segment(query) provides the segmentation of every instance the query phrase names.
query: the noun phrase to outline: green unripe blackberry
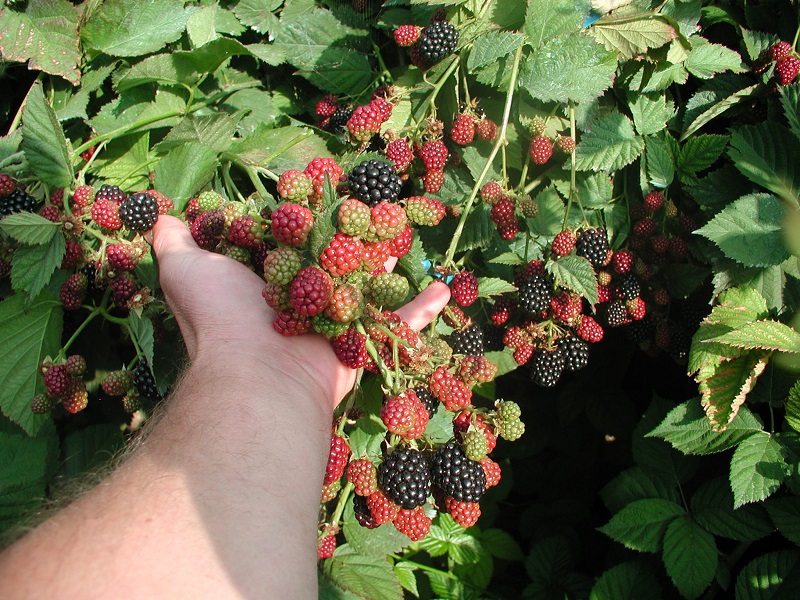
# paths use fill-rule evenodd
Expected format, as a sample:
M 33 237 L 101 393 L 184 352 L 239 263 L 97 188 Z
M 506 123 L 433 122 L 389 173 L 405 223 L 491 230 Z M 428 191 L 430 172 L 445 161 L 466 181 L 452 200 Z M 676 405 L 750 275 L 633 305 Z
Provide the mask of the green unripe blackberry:
M 315 331 L 330 339 L 332 339 L 341 335 L 348 329 L 349 325 L 348 323 L 342 323 L 335 321 L 323 313 L 312 316 L 312 326 Z
M 219 194 L 212 190 L 207 190 L 198 195 L 198 207 L 201 212 L 205 212 L 211 210 L 215 210 L 221 208 L 224 202 L 224 198 Z
M 479 461 L 487 457 L 488 443 L 484 435 L 481 431 L 475 430 L 467 433 L 464 438 L 463 444 L 466 457 L 470 460 L 475 461 Z
M 407 278 L 397 273 L 380 273 L 374 277 L 369 286 L 370 295 L 376 305 L 388 308 L 395 306 L 404 300 L 409 293 L 410 287 Z
M 496 409 L 495 422 L 500 421 L 509 421 L 519 420 L 521 414 L 521 410 L 519 406 L 516 402 L 503 400 L 499 400 L 495 403 Z
M 525 426 L 523 422 L 518 419 L 516 420 L 502 423 L 497 425 L 497 433 L 504 439 L 508 441 L 515 441 L 523 435 L 525 430 Z
M 389 498 L 404 509 L 411 509 L 424 504 L 431 490 L 431 480 L 427 463 L 422 453 L 413 448 L 398 448 L 387 457 L 378 468 L 378 483 L 380 487 Z

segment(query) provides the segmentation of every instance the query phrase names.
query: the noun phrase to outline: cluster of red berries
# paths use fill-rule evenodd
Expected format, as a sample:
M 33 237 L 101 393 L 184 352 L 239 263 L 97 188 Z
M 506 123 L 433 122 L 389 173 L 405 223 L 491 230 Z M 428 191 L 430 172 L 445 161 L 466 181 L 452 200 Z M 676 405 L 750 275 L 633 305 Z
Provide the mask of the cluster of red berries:
M 783 41 L 779 41 L 773 45 L 761 55 L 754 65 L 754 70 L 758 73 L 765 72 L 774 62 L 774 78 L 776 83 L 781 86 L 785 86 L 791 84 L 797 77 L 800 72 L 800 58 L 790 43 Z
M 480 198 L 487 204 L 491 206 L 490 218 L 495 225 L 499 235 L 503 240 L 512 241 L 521 230 L 520 226 L 526 218 L 534 218 L 538 212 L 538 203 L 528 195 L 518 198 L 508 193 L 501 184 L 495 181 L 489 181 L 480 189 Z
M 39 365 L 39 372 L 44 382 L 45 392 L 35 395 L 30 404 L 31 411 L 37 414 L 47 413 L 59 404 L 69 413 L 76 413 L 84 409 L 88 404 L 88 391 L 82 377 L 87 368 L 87 363 L 81 355 L 71 355 L 65 359 L 54 361 L 48 357 Z
M 498 400 L 493 410 L 479 409 L 471 406 L 454 410 L 435 396 L 435 385 L 409 389 L 384 401 L 383 417 L 387 412 L 404 413 L 401 405 L 427 418 L 438 410 L 440 401 L 446 410 L 452 410 L 453 438 L 445 444 L 426 443 L 421 451 L 414 442 L 403 441 L 417 437 L 402 436 L 379 457 L 352 456 L 346 437 L 333 432 L 322 496 L 323 505 L 336 497 L 344 479 L 352 485 L 354 514 L 360 525 L 370 529 L 391 522 L 398 531 L 417 541 L 425 537 L 437 512 L 449 513 L 456 522 L 465 527 L 474 526 L 481 515 L 480 500 L 486 490 L 498 484 L 501 478 L 501 466 L 488 456 L 495 448 L 499 436 L 513 442 L 525 432 L 517 403 Z M 328 551 L 335 547 L 335 525 L 322 524 L 319 542 L 320 558 L 329 557 Z M 389 421 L 395 423 L 402 419 L 398 417 Z
M 575 139 L 568 135 L 558 134 L 553 138 L 546 135 L 547 125 L 547 120 L 537 117 L 530 122 L 530 129 L 532 133 L 532 137 L 529 146 L 529 156 L 532 162 L 537 165 L 546 165 L 556 151 L 563 155 L 568 155 L 574 152 L 576 145 Z

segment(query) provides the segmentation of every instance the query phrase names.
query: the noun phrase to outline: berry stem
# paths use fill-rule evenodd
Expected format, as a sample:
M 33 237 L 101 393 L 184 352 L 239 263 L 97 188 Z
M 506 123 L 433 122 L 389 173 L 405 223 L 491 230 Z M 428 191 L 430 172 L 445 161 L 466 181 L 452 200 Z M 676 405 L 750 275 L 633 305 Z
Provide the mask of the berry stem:
M 799 38 L 800 40 L 800 19 L 798 19 L 798 26 L 795 33 L 792 43 L 792 49 L 794 52 L 797 46 L 798 40 Z
M 529 152 L 525 152 L 524 161 L 520 178 L 517 188 L 527 192 L 525 185 L 525 180 L 527 179 L 527 175 L 531 159 Z
M 244 198 L 230 176 L 231 163 L 227 161 L 221 170 L 224 184 L 230 199 L 237 198 L 239 202 L 244 202 Z
M 428 81 L 426 75 L 423 76 L 424 81 L 433 87 L 431 93 L 420 106 L 416 114 L 421 116 L 416 119 L 418 123 L 418 130 L 424 123 L 424 118 L 428 110 L 428 106 L 433 104 L 440 91 L 444 84 L 457 68 L 459 63 L 457 57 L 453 57 L 449 66 L 435 84 Z
M 76 329 L 72 335 L 62 348 L 59 354 L 63 354 L 65 356 L 71 346 L 77 339 L 81 333 L 95 317 L 101 314 L 102 307 L 95 307 L 84 320 Z
M 340 493 L 338 502 L 330 521 L 331 525 L 338 525 L 343 513 L 348 499 L 354 487 L 353 483 L 348 481 Z
M 393 377 L 386 367 L 376 350 L 372 341 L 367 334 L 360 319 L 353 322 L 357 331 L 366 337 L 365 346 L 372 359 L 374 360 L 387 386 L 391 387 L 393 383 Z
M 98 144 L 95 148 L 95 150 L 92 155 L 83 167 L 76 176 L 76 180 L 82 185 L 85 179 L 85 174 L 96 158 L 103 149 L 107 142 L 108 141 L 103 141 Z
M 562 226 L 562 230 L 566 229 L 573 198 L 577 200 L 584 222 L 587 222 L 587 217 L 577 192 L 576 167 L 576 161 L 575 152 L 570 153 L 570 188 L 567 206 Z M 576 134 L 576 125 L 574 104 L 570 101 L 569 106 L 570 128 L 570 135 L 574 141 Z
M 466 221 L 473 203 L 477 196 L 483 182 L 501 146 L 507 143 L 506 136 L 514 93 L 518 78 L 522 47 L 519 47 L 515 54 L 500 131 L 490 154 L 468 197 L 443 263 L 444 268 L 454 265 L 453 259 L 460 237 L 463 232 Z

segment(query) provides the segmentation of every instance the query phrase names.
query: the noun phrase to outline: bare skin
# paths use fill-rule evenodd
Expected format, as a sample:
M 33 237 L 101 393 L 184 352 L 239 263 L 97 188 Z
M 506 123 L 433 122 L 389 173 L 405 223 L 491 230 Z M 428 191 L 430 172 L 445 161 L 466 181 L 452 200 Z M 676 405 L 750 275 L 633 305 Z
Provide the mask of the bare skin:
M 354 372 L 340 364 L 325 340 L 317 334 L 285 338 L 271 327 L 273 313 L 261 297 L 262 280 L 235 260 L 198 249 L 182 222 L 170 217 L 160 217 L 153 231 L 153 247 L 159 261 L 161 285 L 186 342 L 190 366 L 167 403 L 165 413 L 141 446 L 103 482 L 0 554 L 0 597 L 9 599 L 51 597 L 74 598 L 316 598 L 316 524 L 320 489 L 326 464 L 333 409 L 354 384 Z M 435 282 L 398 313 L 415 328 L 423 328 L 449 300 L 448 286 Z

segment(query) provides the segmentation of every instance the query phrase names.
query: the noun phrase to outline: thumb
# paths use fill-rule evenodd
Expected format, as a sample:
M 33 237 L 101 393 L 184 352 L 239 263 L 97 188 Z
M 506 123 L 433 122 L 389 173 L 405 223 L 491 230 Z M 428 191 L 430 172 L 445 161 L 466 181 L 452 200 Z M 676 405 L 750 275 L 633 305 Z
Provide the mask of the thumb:
M 179 256 L 186 257 L 187 254 L 202 251 L 197 245 L 185 223 L 175 217 L 167 215 L 160 215 L 151 231 L 153 250 L 160 263 L 168 262 L 172 257 Z

